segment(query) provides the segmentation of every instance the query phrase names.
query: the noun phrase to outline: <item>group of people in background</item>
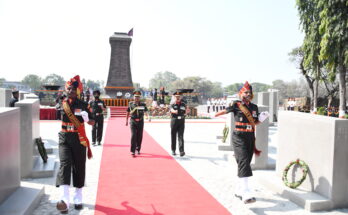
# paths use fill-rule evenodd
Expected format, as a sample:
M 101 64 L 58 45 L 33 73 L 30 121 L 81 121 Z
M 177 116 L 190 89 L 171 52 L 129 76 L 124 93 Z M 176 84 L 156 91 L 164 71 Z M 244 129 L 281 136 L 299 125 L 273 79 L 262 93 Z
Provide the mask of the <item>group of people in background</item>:
M 213 112 L 218 112 L 218 111 L 226 109 L 227 105 L 227 98 L 225 97 L 221 98 L 208 98 L 207 101 L 207 113 L 210 113 L 211 108 Z
M 130 124 L 131 134 L 131 146 L 130 150 L 133 157 L 137 154 L 140 155 L 141 148 L 143 136 L 144 122 L 144 115 L 151 121 L 151 116 L 147 107 L 145 103 L 140 101 L 141 93 L 139 90 L 133 92 L 134 97 L 134 101 L 130 102 L 127 109 L 126 122 L 126 127 Z M 175 100 L 170 106 L 170 110 L 171 120 L 170 124 L 171 130 L 171 145 L 172 155 L 175 156 L 176 154 L 177 138 L 179 143 L 179 153 L 181 157 L 185 155 L 184 144 L 185 117 L 188 112 L 189 112 L 187 108 L 186 103 L 182 101 L 182 93 L 178 91 L 172 94 Z M 129 122 L 130 117 L 130 123 Z
M 294 111 L 295 109 L 296 103 L 296 99 L 294 98 L 289 97 L 287 101 L 287 108 L 285 108 L 289 111 Z
M 161 89 L 160 90 L 158 93 L 157 88 L 154 88 L 153 91 L 150 92 L 150 96 L 151 96 L 153 101 L 152 104 L 153 107 L 159 107 L 157 106 L 164 107 L 165 105 L 165 96 L 168 95 L 168 92 L 165 92 L 165 88 L 163 86 L 159 88 Z

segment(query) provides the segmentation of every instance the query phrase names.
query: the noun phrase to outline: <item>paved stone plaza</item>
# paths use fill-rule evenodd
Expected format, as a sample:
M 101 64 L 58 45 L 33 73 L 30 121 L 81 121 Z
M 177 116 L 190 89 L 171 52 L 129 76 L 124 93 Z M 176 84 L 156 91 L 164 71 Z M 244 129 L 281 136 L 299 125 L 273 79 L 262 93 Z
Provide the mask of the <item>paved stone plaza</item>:
M 209 120 L 187 120 L 185 132 L 185 150 L 187 155 L 183 158 L 176 156 L 177 162 L 215 198 L 234 215 L 265 214 L 292 214 L 296 215 L 317 214 L 322 214 L 339 215 L 348 213 L 348 209 L 342 209 L 326 212 L 309 213 L 286 199 L 280 197 L 267 190 L 254 179 L 253 181 L 257 203 L 246 205 L 234 197 L 233 193 L 236 174 L 236 166 L 232 152 L 222 152 L 217 150 L 216 135 L 221 134 L 224 124 L 224 118 Z M 86 186 L 84 190 L 84 198 L 85 208 L 81 211 L 70 209 L 69 214 L 94 214 L 94 206 L 96 198 L 100 163 L 102 152 L 102 146 L 92 147 L 94 158 L 87 161 L 87 169 Z M 45 179 L 26 180 L 27 183 L 40 184 L 45 184 L 45 194 L 39 206 L 34 212 L 35 215 L 50 214 L 59 214 L 54 207 L 59 195 L 58 189 L 54 186 L 55 182 L 55 178 L 47 178 Z M 170 152 L 170 128 L 168 120 L 155 120 L 151 123 L 145 123 L 145 131 L 149 133 L 169 154 Z M 60 121 L 41 121 L 40 125 L 41 131 L 41 135 L 44 139 L 48 139 L 57 142 L 57 133 L 60 127 Z M 274 126 L 270 128 L 269 149 L 270 157 L 276 159 L 277 143 L 276 144 L 277 128 Z M 144 142 L 142 151 L 146 153 L 146 142 Z M 254 171 L 254 175 L 263 174 L 262 171 Z M 54 151 L 54 155 L 57 155 L 57 147 L 55 144 Z M 88 125 L 88 133 L 90 137 L 90 127 Z M 274 180 L 274 178 L 269 178 L 269 180 Z

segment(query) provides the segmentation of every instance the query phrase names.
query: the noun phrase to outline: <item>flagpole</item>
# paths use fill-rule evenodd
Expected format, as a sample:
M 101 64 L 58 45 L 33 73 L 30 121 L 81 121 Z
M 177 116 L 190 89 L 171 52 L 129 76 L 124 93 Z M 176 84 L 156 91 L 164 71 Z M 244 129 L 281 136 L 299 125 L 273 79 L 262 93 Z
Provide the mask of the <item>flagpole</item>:
M 132 71 L 134 63 L 133 65 L 133 48 L 134 44 L 133 46 L 134 41 L 132 39 L 131 50 L 130 49 L 131 53 L 130 59 L 131 57 L 130 61 L 131 71 Z M 131 29 L 128 33 L 128 35 L 132 37 L 133 39 L 133 31 L 134 27 L 132 28 Z

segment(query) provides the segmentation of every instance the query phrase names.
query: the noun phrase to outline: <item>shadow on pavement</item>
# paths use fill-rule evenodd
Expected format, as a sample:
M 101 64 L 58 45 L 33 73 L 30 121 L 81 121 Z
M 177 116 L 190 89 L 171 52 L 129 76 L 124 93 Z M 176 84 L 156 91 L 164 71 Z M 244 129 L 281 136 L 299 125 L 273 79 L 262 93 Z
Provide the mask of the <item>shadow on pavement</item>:
M 95 212 L 101 212 L 105 214 L 126 215 L 164 215 L 156 210 L 153 204 L 151 204 L 151 206 L 153 209 L 153 213 L 145 213 L 129 205 L 128 201 L 125 201 L 120 204 L 125 208 L 123 208 L 119 209 L 115 207 L 115 208 L 106 207 L 98 204 L 95 207 Z

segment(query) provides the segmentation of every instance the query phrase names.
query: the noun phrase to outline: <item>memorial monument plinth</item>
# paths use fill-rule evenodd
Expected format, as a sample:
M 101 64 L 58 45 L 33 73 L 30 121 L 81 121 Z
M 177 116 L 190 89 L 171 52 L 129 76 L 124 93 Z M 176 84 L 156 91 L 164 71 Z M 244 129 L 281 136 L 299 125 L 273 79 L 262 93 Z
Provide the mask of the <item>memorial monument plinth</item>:
M 107 83 L 105 87 L 105 91 L 107 95 L 111 98 L 126 99 L 130 99 L 132 95 L 134 89 L 132 80 L 130 64 L 130 47 L 132 39 L 127 33 L 121 33 L 115 32 L 109 39 L 111 47 L 111 54 L 109 71 Z

